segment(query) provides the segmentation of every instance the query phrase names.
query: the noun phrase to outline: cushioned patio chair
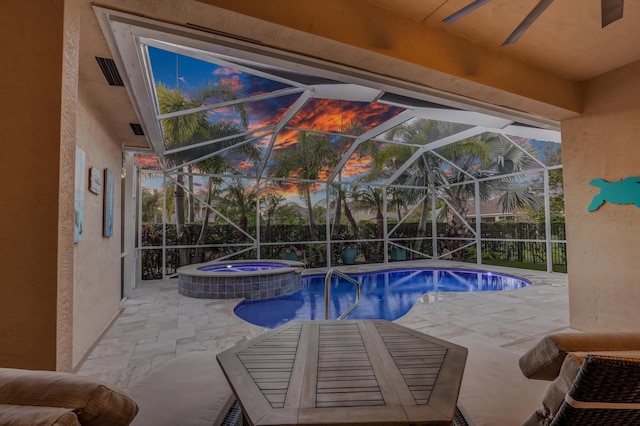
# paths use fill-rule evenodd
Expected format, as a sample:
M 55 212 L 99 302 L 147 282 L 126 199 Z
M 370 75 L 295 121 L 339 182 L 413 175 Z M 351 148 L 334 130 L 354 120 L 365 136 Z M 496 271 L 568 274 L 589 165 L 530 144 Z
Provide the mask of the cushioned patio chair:
M 520 358 L 520 367 L 525 376 L 532 379 L 553 380 L 542 400 L 542 405 L 525 421 L 524 426 L 597 425 L 640 425 L 640 333 L 565 333 L 547 336 Z
M 640 358 L 622 358 L 597 355 L 586 355 L 576 379 L 569 390 L 562 405 L 550 425 L 580 424 L 585 425 L 640 425 Z

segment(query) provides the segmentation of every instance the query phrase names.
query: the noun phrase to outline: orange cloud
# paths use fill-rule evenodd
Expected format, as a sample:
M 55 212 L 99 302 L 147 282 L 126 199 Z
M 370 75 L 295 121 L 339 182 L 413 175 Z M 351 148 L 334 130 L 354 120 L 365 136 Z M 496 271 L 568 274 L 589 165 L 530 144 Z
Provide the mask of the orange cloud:
M 350 126 L 357 124 L 363 127 L 357 132 L 359 134 L 376 126 L 401 112 L 402 109 L 383 104 L 359 102 L 352 102 L 328 99 L 311 99 L 299 113 L 289 122 L 288 126 L 293 127 L 331 132 L 343 132 L 348 130 Z
M 295 196 L 299 196 L 298 189 L 298 183 L 294 182 L 280 182 L 281 186 L 281 189 L 277 192 L 279 193 L 287 198 L 291 198 Z
M 246 160 L 241 160 L 237 165 L 238 168 L 242 170 L 250 170 L 254 167 L 254 163 Z
M 233 75 L 229 78 L 220 78 L 219 82 L 228 86 L 233 90 L 238 92 L 242 90 L 244 86 L 240 81 L 240 76 L 236 74 L 237 75 Z
M 236 70 L 231 68 L 225 67 L 221 67 L 216 69 L 213 73 L 215 75 L 238 75 L 239 71 Z
M 259 102 L 253 102 L 245 104 L 245 109 L 250 118 L 250 122 L 248 127 L 250 130 L 271 125 L 274 125 L 280 121 L 282 117 L 286 114 L 290 106 L 289 104 L 279 107 L 267 106 L 264 101 Z
M 139 166 L 142 169 L 159 170 L 160 166 L 157 155 L 153 154 L 134 154 L 134 160 Z
M 344 122 L 344 116 L 340 101 L 325 99 L 310 99 L 307 103 L 287 125 L 292 127 L 333 132 L 339 132 Z
M 290 130 L 284 129 L 277 135 L 274 147 L 275 150 L 281 149 L 288 148 L 292 146 L 296 143 L 299 132 L 294 130 Z
M 372 169 L 372 158 L 369 154 L 364 156 L 353 156 L 349 158 L 342 170 L 342 179 L 347 178 L 364 174 L 370 172 Z

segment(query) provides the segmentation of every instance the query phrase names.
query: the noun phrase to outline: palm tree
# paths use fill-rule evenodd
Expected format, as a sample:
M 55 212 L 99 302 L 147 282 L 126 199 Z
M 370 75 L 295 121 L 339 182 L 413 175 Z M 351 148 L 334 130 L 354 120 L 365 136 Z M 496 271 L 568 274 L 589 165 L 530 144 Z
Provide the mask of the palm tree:
M 168 149 L 181 147 L 209 139 L 212 135 L 211 129 L 217 125 L 209 122 L 206 111 L 201 111 L 196 113 L 180 115 L 163 120 L 162 124 L 165 140 L 165 144 Z M 159 109 L 162 114 L 187 110 L 201 106 L 209 99 L 230 100 L 238 99 L 236 93 L 226 85 L 215 85 L 211 84 L 199 90 L 195 96 L 191 97 L 177 89 L 170 89 L 161 83 L 156 87 Z M 179 244 L 184 245 L 188 243 L 188 236 L 185 231 L 184 180 L 184 167 L 178 167 L 177 184 L 174 192 L 176 220 L 176 232 Z M 164 157 L 170 166 L 180 166 L 185 159 L 196 158 L 194 151 L 184 151 Z M 248 117 L 242 105 L 238 104 L 233 108 L 239 114 L 242 128 L 235 128 L 236 133 L 247 127 Z M 180 265 L 189 264 L 189 250 L 180 249 Z M 220 126 L 229 126 L 229 123 L 216 123 Z
M 218 177 L 208 176 L 208 187 L 205 214 L 201 226 L 200 234 L 197 243 L 199 245 L 206 244 L 209 229 L 210 207 L 215 197 L 214 193 L 217 185 L 221 183 L 222 179 Z M 213 123 L 206 123 L 206 127 L 209 140 L 217 139 L 238 134 L 243 130 L 237 123 L 227 120 L 224 120 Z M 221 155 L 215 155 L 199 162 L 195 166 L 201 172 L 207 174 L 221 174 L 230 169 L 229 163 Z M 252 145 L 245 144 L 231 150 L 231 152 L 237 152 L 242 154 L 254 163 L 259 161 L 259 150 Z M 219 142 L 216 145 L 219 150 L 240 143 L 243 139 L 238 137 Z M 196 248 L 195 262 L 201 262 L 204 256 L 204 252 L 201 247 Z M 207 151 L 196 152 L 196 156 L 207 155 Z M 198 150 L 206 150 L 206 148 L 201 148 Z
M 239 179 L 234 179 L 223 191 L 223 197 L 228 204 L 227 207 L 227 211 L 231 213 L 232 211 L 238 218 L 238 225 L 244 232 L 248 232 L 248 216 L 253 210 L 256 204 L 257 192 L 256 187 L 246 188 L 242 181 Z M 242 242 L 246 240 L 245 233 L 240 233 L 240 241 Z
M 312 241 L 318 241 L 318 233 L 313 211 L 313 206 L 311 194 L 315 189 L 321 172 L 330 165 L 335 163 L 336 153 L 326 136 L 307 132 L 300 132 L 296 142 L 292 147 L 278 151 L 275 156 L 276 161 L 279 166 L 275 177 L 295 177 L 306 181 L 296 183 L 298 195 L 305 201 L 308 214 L 310 235 Z
M 353 229 L 354 238 L 359 239 L 359 228 L 357 223 L 354 218 L 347 201 L 346 193 L 340 182 L 336 186 L 335 201 L 335 206 L 333 224 L 331 231 L 331 235 L 332 239 L 336 237 L 340 229 L 341 215 L 343 210 L 348 221 Z M 330 167 L 335 168 L 338 162 L 347 152 L 354 140 L 354 139 L 343 136 L 338 138 L 335 145 L 336 155 Z M 363 133 L 365 129 L 359 120 L 348 124 L 342 133 L 348 135 L 354 136 Z M 367 141 L 359 145 L 355 155 L 361 155 L 366 152 L 370 147 Z M 339 182 L 342 178 L 342 170 L 340 170 L 337 177 Z
M 506 174 L 523 170 L 534 161 L 535 147 L 526 141 L 519 144 L 519 149 L 499 135 L 493 134 L 486 134 L 481 137 L 469 138 L 437 149 L 438 157 L 427 150 L 413 165 L 407 168 L 402 178 L 405 184 L 417 188 L 406 192 L 408 199 L 415 200 L 423 197 L 422 213 L 418 229 L 418 237 L 425 237 L 429 213 L 429 191 L 437 190 L 437 195 L 448 202 L 439 213 L 448 219 L 448 235 L 460 238 L 468 237 L 468 230 L 465 224 L 468 211 L 468 200 L 475 197 L 474 179 L 490 174 Z M 511 211 L 526 204 L 539 208 L 540 200 L 527 185 L 514 189 L 509 186 L 516 179 L 511 176 L 499 179 L 480 181 L 480 202 L 498 194 L 504 211 Z M 434 135 L 441 137 L 451 132 L 449 124 L 422 119 L 393 129 L 386 134 L 387 138 L 413 144 L 424 145 L 434 140 Z M 417 148 L 403 145 L 388 145 L 374 159 L 374 171 L 393 170 L 393 166 L 410 158 Z M 415 244 L 416 251 L 420 248 L 421 241 L 417 240 Z M 448 167 L 447 162 L 456 167 Z
M 486 133 L 480 139 L 490 147 L 490 161 L 488 165 L 488 170 L 498 175 L 521 172 L 534 163 L 538 152 L 531 142 L 522 139 L 517 145 L 498 134 Z M 511 176 L 506 176 L 494 181 L 489 181 L 488 197 L 499 195 L 500 204 L 503 211 L 510 212 L 520 208 L 530 207 L 537 211 L 542 208 L 542 198 L 534 191 L 534 185 L 526 183 L 516 187 L 512 185 L 518 178 Z
M 203 119 L 202 114 L 191 114 L 174 117 L 163 121 L 162 125 L 167 148 L 173 148 L 182 146 L 188 143 L 196 132 Z M 159 108 L 161 113 L 170 113 L 196 107 L 201 104 L 195 99 L 188 99 L 183 93 L 176 89 L 172 90 L 160 83 L 157 87 L 157 92 Z M 182 174 L 183 168 L 178 169 L 177 184 L 174 191 L 174 201 L 176 217 L 176 231 L 178 244 L 187 244 L 187 235 L 185 234 L 184 219 L 185 214 L 184 209 L 184 177 Z M 180 250 L 180 265 L 188 264 L 188 253 L 184 250 Z
M 212 201 L 215 195 L 215 186 L 221 182 L 220 178 L 209 176 L 207 180 L 206 207 L 197 242 L 198 246 L 194 256 L 194 261 L 197 263 L 204 261 L 204 250 L 201 246 L 206 244 L 208 235 L 210 214 Z M 198 163 L 198 167 L 202 172 L 211 174 L 220 173 L 226 169 L 227 165 L 220 156 L 215 156 Z
M 376 215 L 376 239 L 378 240 L 376 246 L 376 259 L 366 259 L 368 260 L 379 261 L 382 259 L 384 232 L 384 203 L 382 189 L 369 186 L 365 188 L 352 191 L 351 196 L 357 203 L 358 207 Z
M 161 205 L 162 201 L 162 193 L 156 189 L 152 191 L 142 190 L 142 223 L 157 223 L 162 213 L 162 209 Z
M 262 241 L 267 242 L 270 240 L 271 225 L 273 222 L 277 212 L 281 207 L 285 205 L 286 199 L 284 196 L 278 194 L 272 193 L 268 193 L 260 198 L 260 204 L 265 221 L 265 226 L 264 230 L 262 234 Z

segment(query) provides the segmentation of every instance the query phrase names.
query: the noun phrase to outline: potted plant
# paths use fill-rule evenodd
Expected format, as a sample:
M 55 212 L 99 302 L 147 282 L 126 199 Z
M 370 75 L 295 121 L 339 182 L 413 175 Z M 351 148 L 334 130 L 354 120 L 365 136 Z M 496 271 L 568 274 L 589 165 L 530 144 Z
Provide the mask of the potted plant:
M 303 254 L 302 250 L 300 250 L 291 246 L 291 245 L 288 244 L 284 246 L 283 247 L 280 253 L 282 259 L 285 260 L 291 260 L 298 261 L 302 259 L 303 255 Z
M 402 261 L 406 260 L 407 254 L 406 250 L 404 248 L 396 247 L 392 247 L 390 251 L 390 256 L 392 260 L 397 261 Z
M 339 245 L 339 251 L 343 264 L 348 265 L 354 264 L 358 253 L 358 243 L 350 240 L 355 239 L 354 235 L 344 232 L 346 233 L 341 233 L 336 236 L 336 239 L 342 241 Z

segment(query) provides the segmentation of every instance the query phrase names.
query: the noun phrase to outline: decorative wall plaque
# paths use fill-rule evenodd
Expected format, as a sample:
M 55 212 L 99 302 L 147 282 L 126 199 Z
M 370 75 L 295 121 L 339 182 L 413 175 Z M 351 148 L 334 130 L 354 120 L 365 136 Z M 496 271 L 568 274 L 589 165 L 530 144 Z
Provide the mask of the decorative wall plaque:
M 102 172 L 95 167 L 91 167 L 90 169 L 89 190 L 93 193 L 100 194 L 102 186 Z
M 591 185 L 600 188 L 600 193 L 594 196 L 592 201 L 588 207 L 588 211 L 595 211 L 606 202 L 617 204 L 634 204 L 640 208 L 640 177 L 628 177 L 619 181 L 609 182 L 603 179 L 594 179 L 588 182 Z

